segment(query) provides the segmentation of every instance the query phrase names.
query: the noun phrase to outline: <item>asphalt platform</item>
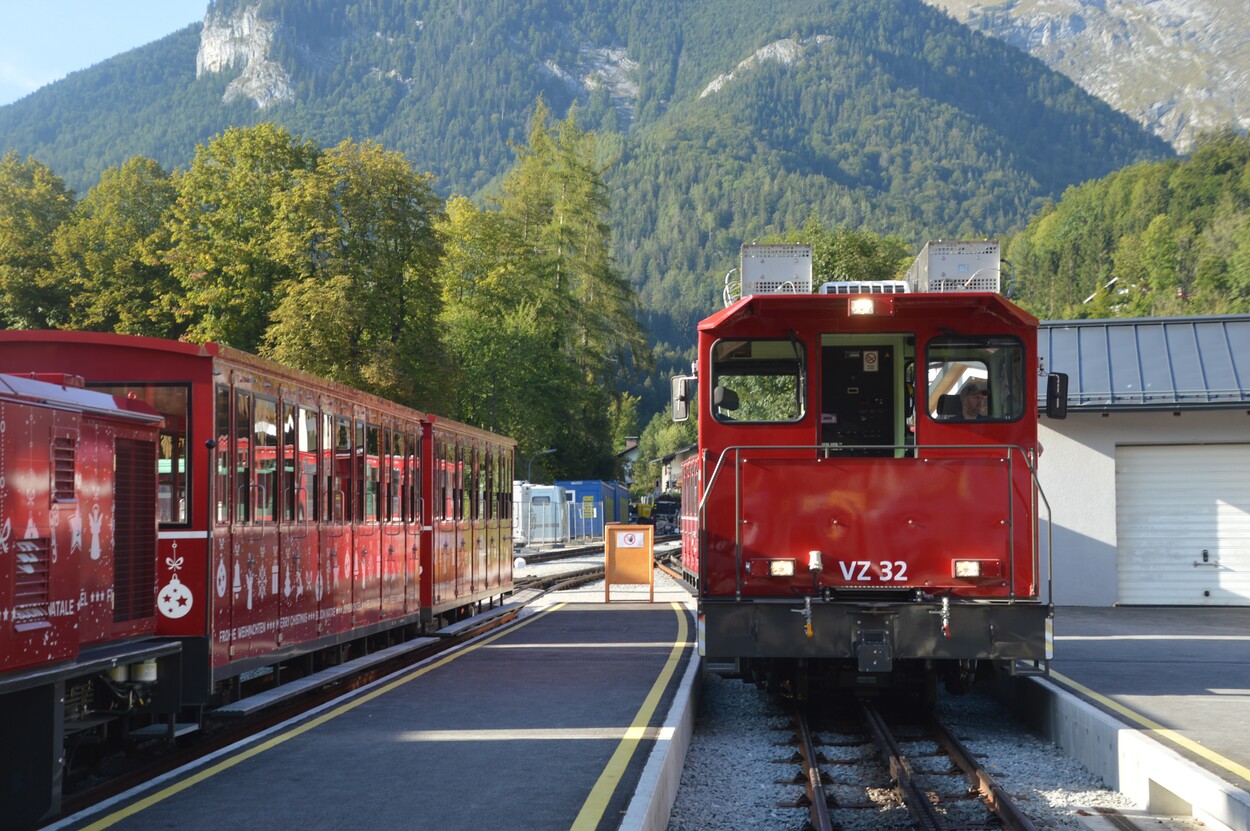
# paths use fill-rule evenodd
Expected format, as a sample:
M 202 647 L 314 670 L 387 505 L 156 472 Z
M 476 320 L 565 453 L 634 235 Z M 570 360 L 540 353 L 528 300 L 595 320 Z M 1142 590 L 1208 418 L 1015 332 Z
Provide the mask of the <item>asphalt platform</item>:
M 563 592 L 530 607 L 520 622 L 360 690 L 357 694 L 135 790 L 93 812 L 69 818 L 53 828 L 204 831 L 283 828 L 314 829 L 373 828 L 479 831 L 483 828 L 602 829 L 663 827 L 688 742 L 697 669 L 691 597 L 678 588 L 658 581 L 654 603 L 640 587 L 615 587 L 607 604 L 602 584 L 574 593 Z
M 1019 677 L 1004 685 L 1007 700 L 1019 717 L 1151 815 L 1195 820 L 1204 828 L 1250 831 L 1250 608 L 1242 607 L 1059 607 L 1055 614 L 1055 652 L 1049 678 Z

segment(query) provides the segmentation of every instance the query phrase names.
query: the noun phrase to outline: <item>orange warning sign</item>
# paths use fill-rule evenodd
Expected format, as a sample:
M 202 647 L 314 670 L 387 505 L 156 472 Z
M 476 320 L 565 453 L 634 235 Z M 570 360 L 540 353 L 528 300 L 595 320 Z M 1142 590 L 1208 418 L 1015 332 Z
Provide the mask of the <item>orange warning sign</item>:
M 654 558 L 653 539 L 654 527 L 649 525 L 628 525 L 608 524 L 605 529 L 605 602 L 611 602 L 611 588 L 613 584 L 647 585 L 650 591 L 649 600 L 654 602 Z

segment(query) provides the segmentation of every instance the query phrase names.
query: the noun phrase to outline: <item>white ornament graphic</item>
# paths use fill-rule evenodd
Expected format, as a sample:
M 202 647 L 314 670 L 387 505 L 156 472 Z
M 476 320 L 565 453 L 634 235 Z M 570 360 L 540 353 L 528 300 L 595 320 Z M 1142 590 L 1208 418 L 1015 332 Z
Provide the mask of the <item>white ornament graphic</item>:
M 216 589 L 219 598 L 224 598 L 229 583 L 228 574 L 223 556 L 219 556 L 219 563 L 216 575 Z
M 177 573 L 171 576 L 171 581 L 160 592 L 158 598 L 158 608 L 163 615 L 171 619 L 177 619 L 186 615 L 193 606 L 193 595 L 189 588 L 179 580 Z
M 166 565 L 171 571 L 171 581 L 158 594 L 158 608 L 162 614 L 171 619 L 181 618 L 187 614 L 193 605 L 193 594 L 188 587 L 182 584 L 176 572 L 184 565 L 184 559 L 177 554 L 178 543 L 175 541 L 172 546 L 172 555 L 165 560 Z
M 92 540 L 89 551 L 90 556 L 92 560 L 99 560 L 101 555 L 100 533 L 103 520 L 103 515 L 98 503 L 93 505 L 88 519 Z

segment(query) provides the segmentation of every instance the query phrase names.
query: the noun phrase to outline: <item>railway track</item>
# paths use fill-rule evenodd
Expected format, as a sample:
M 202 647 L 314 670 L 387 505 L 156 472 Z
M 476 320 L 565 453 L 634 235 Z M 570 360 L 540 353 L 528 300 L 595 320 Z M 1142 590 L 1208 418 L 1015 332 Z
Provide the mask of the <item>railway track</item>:
M 802 712 L 794 715 L 810 825 L 816 831 L 858 828 L 902 828 L 935 831 L 992 827 L 1015 831 L 1036 831 L 1034 824 L 950 730 L 930 719 L 922 728 L 906 727 L 901 738 L 873 704 L 860 701 L 860 724 L 837 728 L 838 737 L 827 743 L 819 740 Z M 839 749 L 837 761 L 820 749 L 824 747 Z M 828 778 L 822 771 L 822 764 L 835 770 Z

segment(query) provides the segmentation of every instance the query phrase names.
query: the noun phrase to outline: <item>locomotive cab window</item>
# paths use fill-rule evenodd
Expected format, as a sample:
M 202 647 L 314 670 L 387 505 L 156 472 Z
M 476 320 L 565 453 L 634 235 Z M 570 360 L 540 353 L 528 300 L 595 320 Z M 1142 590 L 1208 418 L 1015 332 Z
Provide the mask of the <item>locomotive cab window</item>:
M 927 354 L 927 407 L 930 418 L 938 422 L 1013 421 L 1022 417 L 1025 409 L 1024 347 L 1015 337 L 976 337 L 958 336 L 937 338 L 930 342 Z
M 716 421 L 758 423 L 797 422 L 804 416 L 805 356 L 801 343 L 791 340 L 721 340 L 712 347 L 711 411 Z

